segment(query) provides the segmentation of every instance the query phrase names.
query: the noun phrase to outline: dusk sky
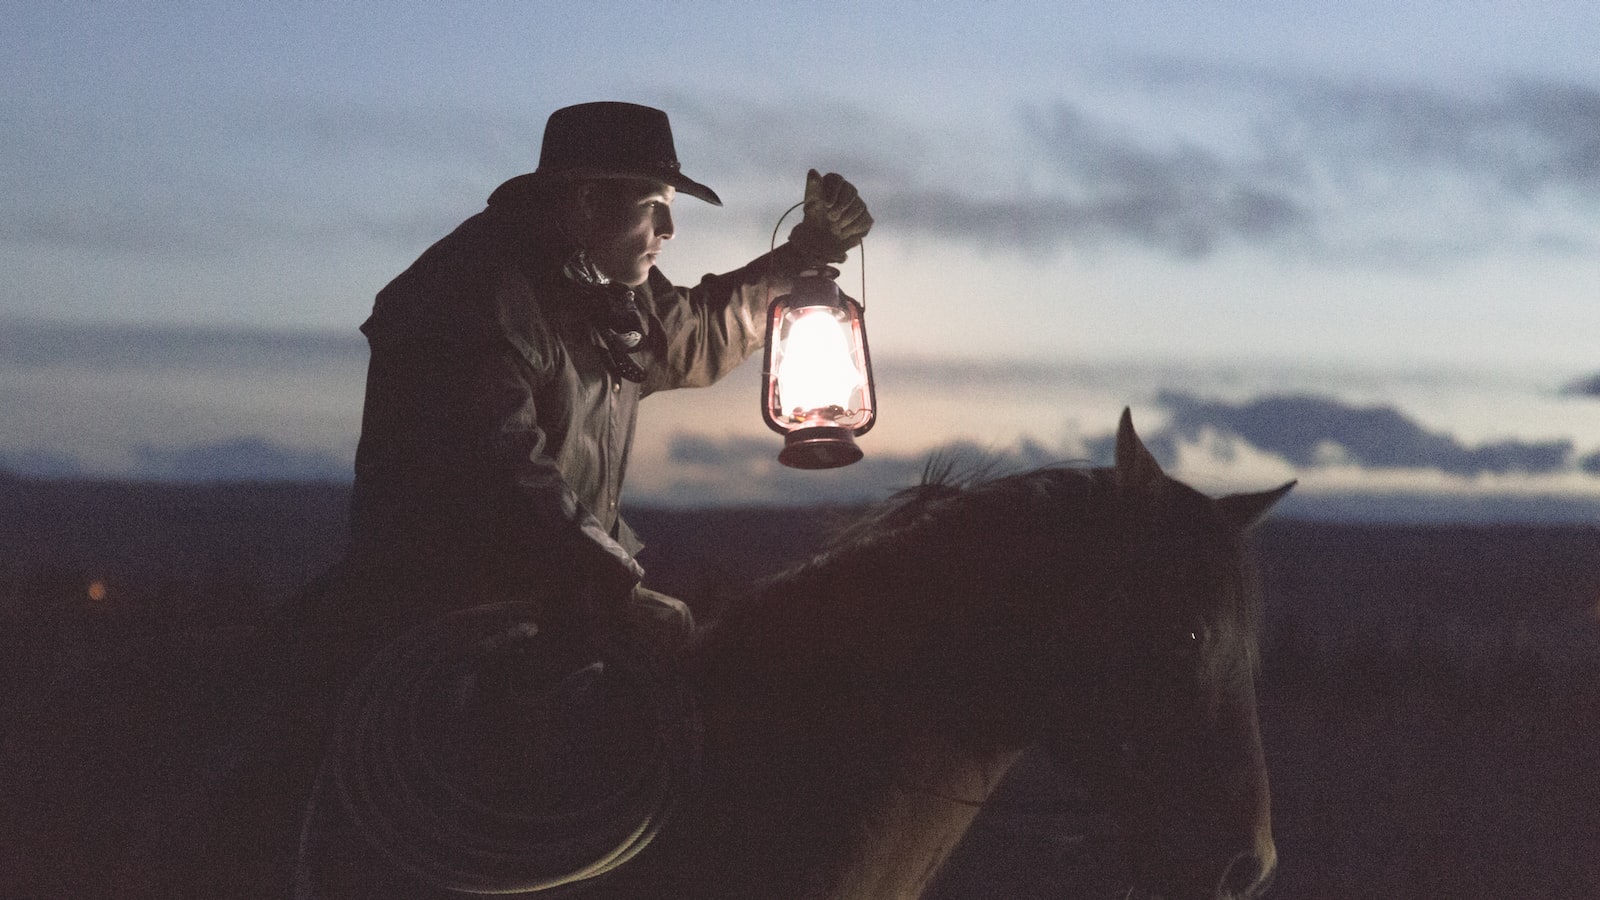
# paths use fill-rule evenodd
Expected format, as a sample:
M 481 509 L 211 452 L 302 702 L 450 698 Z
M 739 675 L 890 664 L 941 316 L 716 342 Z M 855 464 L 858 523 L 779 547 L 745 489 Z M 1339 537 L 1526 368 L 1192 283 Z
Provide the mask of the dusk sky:
M 556 107 L 600 98 L 643 102 L 669 111 L 685 171 L 723 195 L 722 210 L 683 197 L 662 270 L 682 284 L 763 252 L 779 215 L 799 198 L 807 167 L 838 170 L 858 183 L 878 222 L 866 245 L 866 296 L 874 353 L 903 386 L 884 385 L 881 447 L 907 459 L 946 436 L 1057 451 L 1091 448 L 1124 404 L 1192 446 L 1231 440 L 1212 460 L 1255 459 L 1254 476 L 1398 477 L 1461 486 L 1525 473 L 1525 467 L 1365 456 L 1339 433 L 1313 435 L 1305 453 L 1251 435 L 1235 414 L 1307 414 L 1256 402 L 1284 392 L 1324 399 L 1332 412 L 1391 411 L 1414 432 L 1474 453 L 1499 445 L 1557 493 L 1600 494 L 1600 391 L 1560 391 L 1600 368 L 1600 4 L 1571 3 L 742 3 L 0 3 L 0 184 L 0 330 L 0 364 L 15 382 L 0 391 L 0 460 L 63 459 L 89 472 L 152 474 L 127 460 L 177 433 L 154 412 L 111 436 L 98 409 L 119 406 L 103 383 L 178 372 L 125 359 L 120 374 L 48 355 L 20 326 L 266 328 L 353 336 L 377 290 L 509 177 L 533 169 L 544 118 Z M 233 396 L 232 410 L 277 409 L 267 436 L 277 446 L 341 455 L 353 444 L 360 394 L 359 360 L 309 387 L 304 421 L 283 396 Z M 666 402 L 640 444 L 760 437 L 742 381 L 726 410 L 705 397 Z M 657 482 L 678 450 L 640 450 L 645 493 L 671 494 Z M 169 386 L 137 395 L 155 408 L 211 408 Z M 181 440 L 216 444 L 254 433 L 196 426 Z M 858 293 L 859 255 L 852 255 L 841 282 Z M 975 395 L 971 371 L 982 371 L 993 393 Z

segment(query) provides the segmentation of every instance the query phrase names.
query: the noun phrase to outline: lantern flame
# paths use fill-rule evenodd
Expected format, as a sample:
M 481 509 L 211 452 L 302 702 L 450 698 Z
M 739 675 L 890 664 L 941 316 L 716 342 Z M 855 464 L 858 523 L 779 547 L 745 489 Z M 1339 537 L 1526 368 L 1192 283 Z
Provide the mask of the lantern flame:
M 785 330 L 784 354 L 778 377 L 778 407 L 790 411 L 795 422 L 804 419 L 809 412 L 838 410 L 828 418 L 841 418 L 859 406 L 856 396 L 860 380 L 850 341 L 845 332 L 849 325 L 837 310 L 829 307 L 809 307 L 797 311 Z

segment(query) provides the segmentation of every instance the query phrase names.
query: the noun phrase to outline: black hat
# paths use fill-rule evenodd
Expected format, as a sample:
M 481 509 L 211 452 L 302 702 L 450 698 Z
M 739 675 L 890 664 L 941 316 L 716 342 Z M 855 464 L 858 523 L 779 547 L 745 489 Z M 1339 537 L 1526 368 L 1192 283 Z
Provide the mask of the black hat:
M 608 177 L 632 177 L 652 179 L 672 186 L 679 191 L 718 206 L 723 205 L 713 189 L 681 174 L 667 115 L 659 109 L 630 103 L 603 101 L 568 106 L 552 113 L 546 123 L 537 171 L 510 180 L 496 190 L 495 195 L 508 195 L 523 182 L 553 177 L 603 178 Z

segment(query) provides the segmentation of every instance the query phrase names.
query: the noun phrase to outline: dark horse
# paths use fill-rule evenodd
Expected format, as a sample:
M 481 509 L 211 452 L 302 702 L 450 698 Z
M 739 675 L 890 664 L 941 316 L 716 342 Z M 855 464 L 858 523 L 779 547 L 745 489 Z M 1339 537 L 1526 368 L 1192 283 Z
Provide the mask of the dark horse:
M 1267 780 L 1255 709 L 1259 604 L 1243 566 L 1244 534 L 1289 488 L 1212 500 L 1163 474 L 1123 414 L 1113 469 L 1049 468 L 972 484 L 931 478 L 844 530 L 812 561 L 771 581 L 701 638 L 682 682 L 696 727 L 679 730 L 693 750 L 615 762 L 623 772 L 653 771 L 657 785 L 687 766 L 697 774 L 684 790 L 650 790 L 608 859 L 552 893 L 610 900 L 870 900 L 921 897 L 994 788 L 1026 748 L 1041 746 L 1112 814 L 1137 889 L 1172 900 L 1256 897 L 1275 869 Z M 335 870 L 348 824 L 320 825 L 334 793 L 321 783 L 299 843 L 301 896 L 451 896 L 444 891 L 354 888 L 336 878 L 306 887 L 306 857 Z M 415 859 L 384 827 L 374 841 L 402 869 Z M 346 811 L 374 800 L 345 790 Z M 527 797 L 526 785 L 513 778 L 506 790 Z M 474 809 L 492 802 L 492 792 L 464 805 Z

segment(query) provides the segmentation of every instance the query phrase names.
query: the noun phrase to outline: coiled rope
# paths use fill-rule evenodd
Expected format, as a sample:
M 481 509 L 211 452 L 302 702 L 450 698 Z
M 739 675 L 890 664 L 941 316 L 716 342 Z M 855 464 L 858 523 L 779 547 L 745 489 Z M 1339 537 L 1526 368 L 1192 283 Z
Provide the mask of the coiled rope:
M 335 795 L 350 824 L 386 862 L 433 887 L 474 896 L 544 892 L 597 877 L 623 865 L 647 847 L 698 780 L 699 725 L 688 684 L 638 655 L 603 648 L 581 656 L 568 644 L 540 635 L 530 604 L 504 603 L 461 610 L 410 631 L 380 650 L 350 688 L 303 827 L 296 896 L 302 900 L 317 898 L 317 866 L 337 864 L 315 858 L 327 812 L 315 808 Z

